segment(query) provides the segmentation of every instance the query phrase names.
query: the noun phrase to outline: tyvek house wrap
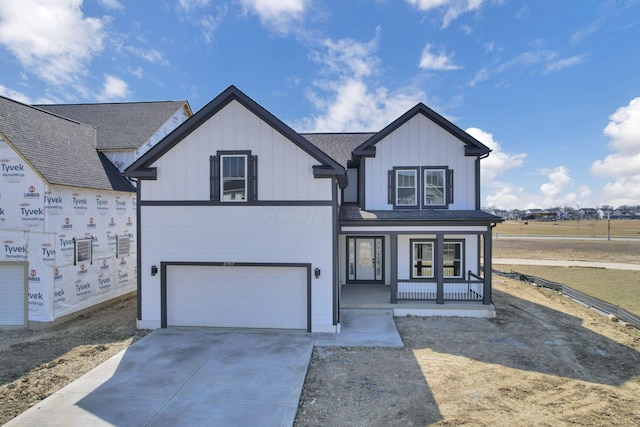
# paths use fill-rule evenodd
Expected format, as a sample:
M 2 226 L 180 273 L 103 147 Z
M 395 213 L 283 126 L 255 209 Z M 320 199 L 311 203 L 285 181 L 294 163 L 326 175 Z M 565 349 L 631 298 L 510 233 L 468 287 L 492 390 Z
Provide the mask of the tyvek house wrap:
M 136 198 L 134 193 L 90 189 L 47 184 L 17 152 L 0 137 L 0 242 L 0 261 L 28 261 L 28 304 L 30 321 L 49 322 L 60 317 L 124 294 L 135 289 L 136 281 Z M 92 239 L 92 260 L 74 264 L 74 239 Z M 116 258 L 116 236 L 130 236 L 130 254 Z

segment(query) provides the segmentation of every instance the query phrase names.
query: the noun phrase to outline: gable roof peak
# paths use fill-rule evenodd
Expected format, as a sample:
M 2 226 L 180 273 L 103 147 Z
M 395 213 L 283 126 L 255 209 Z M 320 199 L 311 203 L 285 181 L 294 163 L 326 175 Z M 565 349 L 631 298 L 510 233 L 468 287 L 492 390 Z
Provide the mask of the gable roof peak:
M 346 173 L 343 167 L 328 155 L 310 142 L 248 96 L 234 85 L 230 85 L 223 91 L 173 131 L 125 170 L 125 176 L 150 178 L 149 169 L 153 163 L 230 103 L 235 100 L 286 138 L 320 162 L 321 166 L 314 167 L 314 174 L 325 176 L 340 176 Z
M 488 155 L 491 150 L 479 141 L 444 117 L 420 101 L 419 103 L 406 112 L 368 140 L 354 150 L 354 156 L 375 156 L 375 145 L 387 136 L 396 130 L 417 115 L 421 114 L 460 140 L 465 144 L 465 156 L 483 156 Z

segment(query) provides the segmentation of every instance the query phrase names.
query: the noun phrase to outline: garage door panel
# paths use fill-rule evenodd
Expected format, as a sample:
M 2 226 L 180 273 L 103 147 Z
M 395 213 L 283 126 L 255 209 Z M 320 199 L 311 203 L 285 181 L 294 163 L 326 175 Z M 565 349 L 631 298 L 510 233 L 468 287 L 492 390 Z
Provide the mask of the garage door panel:
M 25 281 L 25 264 L 0 265 L 0 326 L 26 326 L 27 298 L 27 293 Z
M 270 267 L 254 266 L 250 267 L 192 266 L 171 265 L 167 267 L 167 326 L 195 326 L 265 328 L 307 329 L 307 269 L 303 267 Z

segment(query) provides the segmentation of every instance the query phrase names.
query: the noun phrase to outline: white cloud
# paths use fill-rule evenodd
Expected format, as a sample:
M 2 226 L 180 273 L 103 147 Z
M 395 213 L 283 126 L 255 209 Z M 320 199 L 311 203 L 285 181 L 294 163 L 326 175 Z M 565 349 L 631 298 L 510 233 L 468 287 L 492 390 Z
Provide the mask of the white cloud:
M 105 75 L 102 90 L 99 96 L 100 102 L 106 102 L 120 100 L 128 96 L 129 92 L 127 83 L 123 80 L 117 77 L 110 75 Z
M 286 34 L 292 29 L 294 25 L 302 20 L 304 16 L 310 0 L 239 0 L 245 12 L 249 12 L 258 15 L 263 25 L 277 33 Z
M 593 162 L 591 166 L 591 173 L 596 176 L 614 178 L 613 182 L 607 183 L 602 190 L 601 197 L 603 203 L 615 206 L 623 204 L 640 204 L 640 96 L 630 101 L 628 105 L 620 108 L 609 117 L 610 121 L 603 131 L 610 139 L 608 147 L 615 151 L 603 159 Z
M 0 85 L 0 96 L 14 100 L 24 104 L 32 104 L 31 99 L 26 95 L 20 92 L 13 90 L 2 85 Z
M 210 0 L 178 0 L 178 4 L 182 9 L 186 11 L 190 11 L 196 9 L 202 8 L 206 6 L 210 3 Z
M 541 170 L 541 173 L 548 176 L 549 181 L 540 186 L 540 191 L 544 198 L 552 199 L 562 192 L 572 181 L 569 175 L 569 171 L 565 166 L 560 166 L 550 170 L 546 169 Z
M 430 11 L 434 9 L 444 9 L 445 11 L 442 24 L 442 28 L 448 27 L 452 21 L 456 19 L 461 15 L 468 12 L 479 10 L 484 2 L 484 0 L 406 0 L 407 2 L 423 11 Z
M 128 46 L 125 50 L 145 60 L 154 64 L 168 65 L 169 61 L 164 58 L 161 52 L 155 49 L 146 49 L 138 47 Z
M 458 70 L 463 67 L 454 64 L 452 60 L 453 56 L 452 54 L 449 58 L 444 50 L 440 50 L 439 53 L 435 54 L 431 52 L 432 46 L 431 44 L 427 44 L 423 50 L 422 53 L 419 65 L 419 67 L 423 69 L 438 70 Z
M 124 7 L 120 1 L 116 0 L 98 0 L 99 3 L 104 7 L 109 9 L 118 10 L 122 10 L 125 8 Z
M 377 47 L 377 36 L 370 41 L 362 43 L 352 39 L 324 40 L 312 58 L 319 66 L 320 77 L 315 80 L 312 87 L 308 91 L 308 98 L 321 113 L 296 124 L 297 129 L 314 132 L 377 131 L 404 113 L 424 98 L 424 93 L 418 89 L 406 87 L 391 91 L 377 81 L 378 71 L 381 65 L 380 60 L 375 54 Z
M 568 58 L 564 58 L 547 64 L 546 69 L 549 72 L 558 71 L 565 68 L 573 66 L 578 65 L 584 62 L 587 56 L 583 54 L 581 55 L 576 55 Z
M 215 14 L 205 13 L 202 11 L 208 7 L 211 0 L 179 0 L 178 4 L 180 9 L 186 14 L 186 20 L 195 26 L 201 29 L 204 40 L 208 43 L 212 43 L 214 33 L 225 17 L 228 11 L 228 7 L 227 4 L 220 5 L 215 8 Z
M 61 86 L 73 83 L 78 77 L 86 74 L 88 65 L 94 56 L 102 50 L 105 36 L 103 21 L 97 18 L 85 17 L 81 9 L 82 0 L 23 0 L 19 1 L 4 2 L 0 8 L 0 43 L 15 55 L 23 67 L 48 83 Z
M 479 128 L 473 127 L 466 129 L 466 132 L 485 145 L 492 150 L 489 156 L 481 161 L 481 178 L 486 185 L 491 185 L 491 182 L 502 173 L 510 169 L 521 167 L 526 156 L 526 153 L 510 154 L 503 151 L 500 142 L 494 140 L 493 135 Z

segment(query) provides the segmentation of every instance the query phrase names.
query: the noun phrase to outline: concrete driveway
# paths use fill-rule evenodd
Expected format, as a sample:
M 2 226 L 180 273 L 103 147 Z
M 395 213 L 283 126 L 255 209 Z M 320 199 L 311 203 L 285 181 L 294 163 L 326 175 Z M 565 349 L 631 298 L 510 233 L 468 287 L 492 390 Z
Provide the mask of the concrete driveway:
M 298 332 L 201 329 L 176 329 L 172 328 L 155 331 L 79 379 L 12 420 L 6 426 L 60 426 L 65 425 L 118 426 L 175 426 L 179 425 L 272 426 L 292 425 L 314 345 L 314 334 Z

